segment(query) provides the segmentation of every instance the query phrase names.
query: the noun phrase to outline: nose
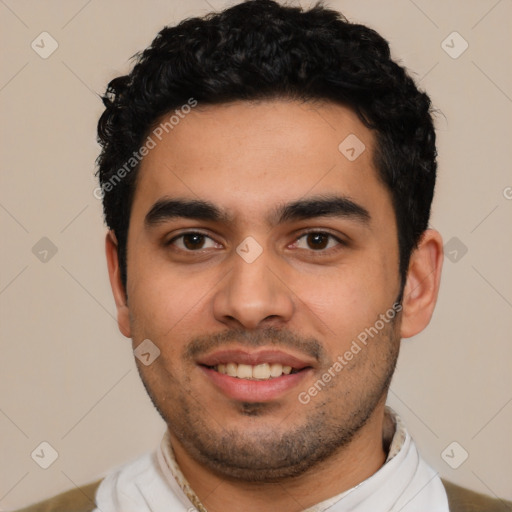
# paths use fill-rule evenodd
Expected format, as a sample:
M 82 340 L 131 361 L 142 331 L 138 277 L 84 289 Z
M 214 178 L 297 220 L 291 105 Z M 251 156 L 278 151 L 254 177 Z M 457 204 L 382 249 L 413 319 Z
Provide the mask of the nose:
M 278 264 L 266 255 L 266 250 L 256 260 L 249 263 L 234 252 L 232 259 L 232 269 L 222 282 L 213 299 L 213 312 L 216 319 L 232 328 L 254 329 L 273 326 L 277 327 L 289 321 L 294 311 L 294 305 L 293 294 L 284 281 L 284 276 L 280 276 Z

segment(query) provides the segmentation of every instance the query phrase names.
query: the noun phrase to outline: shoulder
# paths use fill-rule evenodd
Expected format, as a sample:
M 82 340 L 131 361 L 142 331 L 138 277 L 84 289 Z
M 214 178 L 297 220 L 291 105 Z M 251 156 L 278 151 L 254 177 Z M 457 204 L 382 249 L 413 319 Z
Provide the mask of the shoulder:
M 95 508 L 95 494 L 102 480 L 99 480 L 95 482 L 63 493 L 44 501 L 16 511 L 17 512 L 92 512 Z
M 450 512 L 512 512 L 512 502 L 494 498 L 470 490 L 459 486 L 445 480 L 442 480 L 447 494 Z

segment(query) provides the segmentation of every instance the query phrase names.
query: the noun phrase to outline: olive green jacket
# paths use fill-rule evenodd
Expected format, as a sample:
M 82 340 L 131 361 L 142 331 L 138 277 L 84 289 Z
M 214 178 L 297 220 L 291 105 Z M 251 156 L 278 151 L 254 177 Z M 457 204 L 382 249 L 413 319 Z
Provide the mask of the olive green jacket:
M 95 494 L 98 487 L 101 482 L 101 480 L 79 488 L 64 493 L 50 499 L 28 507 L 16 512 L 92 512 L 95 507 Z M 450 512 L 512 512 L 512 502 L 492 498 L 461 487 L 449 482 L 443 480 L 449 502 Z

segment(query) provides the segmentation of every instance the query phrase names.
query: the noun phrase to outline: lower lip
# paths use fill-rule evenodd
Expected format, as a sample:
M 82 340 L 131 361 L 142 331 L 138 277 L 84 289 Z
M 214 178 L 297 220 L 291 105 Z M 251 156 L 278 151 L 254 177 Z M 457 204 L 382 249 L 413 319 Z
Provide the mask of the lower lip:
M 199 366 L 205 375 L 212 381 L 214 385 L 228 397 L 237 401 L 250 402 L 264 402 L 278 399 L 295 387 L 310 373 L 311 369 L 306 369 L 299 372 L 265 380 L 255 380 L 241 379 L 217 372 L 217 371 L 203 366 Z

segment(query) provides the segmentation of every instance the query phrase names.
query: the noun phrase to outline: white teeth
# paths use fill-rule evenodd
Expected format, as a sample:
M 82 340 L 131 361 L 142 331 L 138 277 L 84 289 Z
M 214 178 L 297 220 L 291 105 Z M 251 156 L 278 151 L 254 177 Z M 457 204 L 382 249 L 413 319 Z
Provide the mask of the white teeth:
M 237 377 L 241 379 L 252 378 L 253 376 L 252 368 L 250 365 L 242 364 L 238 364 L 237 373 Z
M 253 367 L 252 370 L 252 377 L 256 379 L 269 379 L 270 377 L 270 368 L 269 364 L 265 363 L 264 364 L 260 364 Z
M 271 364 L 265 363 L 254 365 L 231 363 L 219 364 L 215 368 L 219 373 L 238 378 L 243 379 L 268 380 L 268 379 L 290 374 L 292 371 L 292 366 L 284 366 L 278 363 L 273 363 Z
M 226 365 L 226 369 L 225 373 L 230 376 L 235 377 L 237 376 L 237 369 L 238 365 L 234 363 L 229 363 Z M 222 373 L 218 366 L 218 371 Z
M 274 363 L 270 365 L 270 373 L 271 377 L 277 377 L 281 376 L 283 370 L 283 366 L 282 365 L 277 363 Z

